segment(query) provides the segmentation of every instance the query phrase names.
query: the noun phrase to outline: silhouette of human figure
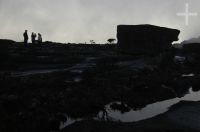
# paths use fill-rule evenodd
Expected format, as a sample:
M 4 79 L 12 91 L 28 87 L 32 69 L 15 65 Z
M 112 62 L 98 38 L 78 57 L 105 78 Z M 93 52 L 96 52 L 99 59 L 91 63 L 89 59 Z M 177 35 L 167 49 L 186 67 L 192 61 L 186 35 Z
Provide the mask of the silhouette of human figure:
M 42 36 L 39 32 L 38 34 L 38 44 L 41 45 L 42 43 Z
M 37 33 L 32 32 L 31 36 L 32 42 L 32 44 L 35 44 L 35 40 L 37 35 L 35 34 Z
M 27 32 L 29 31 L 25 30 L 25 32 L 23 34 L 24 40 L 24 44 L 27 45 L 28 43 L 28 33 Z
M 104 120 L 108 120 L 108 113 L 106 109 L 107 108 L 103 108 L 102 111 L 102 115 L 101 119 Z

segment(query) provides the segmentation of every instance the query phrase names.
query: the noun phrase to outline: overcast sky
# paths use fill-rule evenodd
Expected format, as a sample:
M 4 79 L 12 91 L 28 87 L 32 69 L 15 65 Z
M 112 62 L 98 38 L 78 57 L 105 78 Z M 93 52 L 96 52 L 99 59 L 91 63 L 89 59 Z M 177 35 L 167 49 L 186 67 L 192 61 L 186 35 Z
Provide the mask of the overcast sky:
M 6 38 L 21 41 L 23 40 L 22 34 L 26 28 L 30 34 L 32 31 L 43 34 L 43 40 L 47 40 L 59 42 L 89 42 L 89 40 L 93 40 L 98 43 L 105 43 L 108 38 L 116 38 L 116 33 L 117 25 L 122 24 L 152 24 L 160 26 L 163 26 L 180 29 L 181 31 L 180 40 L 188 39 L 188 38 L 200 36 L 200 0 L 0 0 L 0 38 Z M 185 25 L 185 18 L 176 15 L 176 13 L 183 12 L 185 11 L 185 3 L 189 3 L 189 11 L 199 13 L 197 17 L 190 17 L 188 26 Z

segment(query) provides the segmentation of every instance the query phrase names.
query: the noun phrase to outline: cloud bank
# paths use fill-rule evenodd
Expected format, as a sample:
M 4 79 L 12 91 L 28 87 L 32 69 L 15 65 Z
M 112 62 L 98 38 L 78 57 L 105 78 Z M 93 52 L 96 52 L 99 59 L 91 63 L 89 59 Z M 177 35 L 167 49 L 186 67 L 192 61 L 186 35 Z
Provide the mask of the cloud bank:
M 49 0 L 0 0 L 0 23 L 1 27 L 0 34 L 0 38 L 7 38 L 12 39 L 18 41 L 22 41 L 22 34 L 26 28 L 30 32 L 42 33 L 44 40 L 47 40 L 61 42 L 89 42 L 89 40 L 94 40 L 98 43 L 105 43 L 108 38 L 115 38 L 117 25 L 122 24 L 152 24 L 160 26 L 164 26 L 172 28 L 176 28 L 181 30 L 180 40 L 188 39 L 194 37 L 200 36 L 200 18 L 200 9 L 199 7 L 200 1 L 196 0 L 190 0 L 192 1 L 184 0 L 127 0 L 55 0 L 57 1 Z M 189 3 L 189 11 L 199 13 L 197 17 L 190 17 L 189 25 L 185 26 L 184 17 L 180 17 L 176 15 L 176 13 L 185 11 L 185 3 Z

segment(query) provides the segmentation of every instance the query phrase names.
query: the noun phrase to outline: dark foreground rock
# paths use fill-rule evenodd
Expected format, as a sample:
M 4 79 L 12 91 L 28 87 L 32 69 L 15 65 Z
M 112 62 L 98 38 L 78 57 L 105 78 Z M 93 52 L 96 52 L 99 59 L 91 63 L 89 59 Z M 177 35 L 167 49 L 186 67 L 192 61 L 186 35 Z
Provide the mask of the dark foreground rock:
M 69 117 L 73 119 L 91 119 L 97 116 L 100 111 L 105 111 L 105 105 L 117 101 L 124 102 L 121 104 L 126 104 L 131 108 L 128 108 L 124 105 L 112 107 L 115 109 L 120 109 L 125 112 L 131 109 L 140 109 L 151 103 L 177 97 L 180 97 L 187 93 L 189 88 L 193 87 L 198 91 L 200 79 L 199 70 L 198 59 L 189 63 L 177 63 L 173 61 L 174 54 L 169 53 L 154 57 L 142 55 L 130 55 L 119 52 L 116 45 L 100 45 L 70 44 L 62 44 L 46 42 L 41 45 L 37 45 L 29 44 L 27 47 L 20 43 L 5 40 L 7 41 L 0 41 L 0 45 L 4 45 L 0 66 L 0 132 L 26 131 L 33 132 L 40 131 L 44 132 L 55 131 L 59 131 L 60 123 L 67 121 Z M 117 126 L 111 129 L 121 130 L 120 127 L 124 125 L 120 123 L 106 122 L 98 122 L 89 120 L 87 128 L 81 130 L 99 130 L 110 129 L 110 126 Z M 126 130 L 132 129 L 131 125 L 126 124 Z M 194 76 L 181 76 L 184 74 L 191 74 L 193 72 Z M 79 122 L 80 126 L 84 126 L 85 122 Z M 77 125 L 77 129 L 73 128 L 74 131 L 79 130 Z M 70 126 L 65 129 L 72 128 Z

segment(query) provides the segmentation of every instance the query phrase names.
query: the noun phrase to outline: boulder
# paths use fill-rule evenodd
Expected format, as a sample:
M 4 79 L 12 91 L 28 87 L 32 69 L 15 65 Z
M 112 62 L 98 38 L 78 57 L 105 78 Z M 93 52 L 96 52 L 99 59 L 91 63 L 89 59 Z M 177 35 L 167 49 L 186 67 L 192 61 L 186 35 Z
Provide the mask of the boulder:
M 151 53 L 151 54 L 164 52 L 164 51 L 169 49 L 170 48 L 173 41 L 177 41 L 180 31 L 176 29 L 172 29 L 168 28 L 155 26 L 151 25 L 118 25 L 117 30 L 118 45 L 120 48 L 120 49 L 134 53 L 141 53 L 139 54 L 147 53 Z

